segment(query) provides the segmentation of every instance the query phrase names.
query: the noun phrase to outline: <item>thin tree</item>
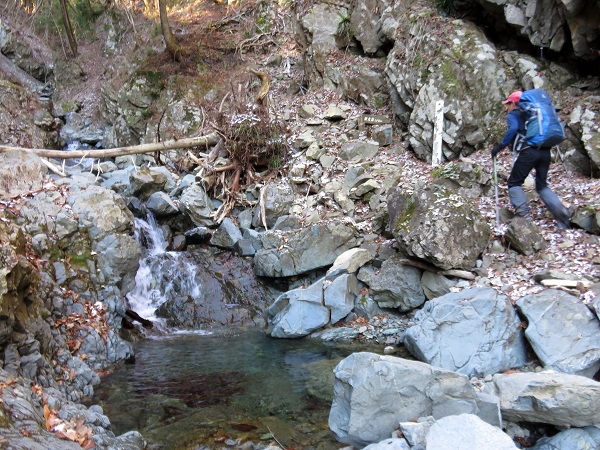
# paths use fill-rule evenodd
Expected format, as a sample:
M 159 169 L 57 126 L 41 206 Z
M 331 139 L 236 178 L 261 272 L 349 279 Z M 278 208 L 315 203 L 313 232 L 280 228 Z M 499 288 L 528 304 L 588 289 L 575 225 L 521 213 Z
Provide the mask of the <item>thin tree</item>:
M 60 0 L 60 5 L 62 17 L 63 25 L 66 33 L 70 48 L 72 52 L 74 57 L 76 57 L 78 53 L 77 46 L 77 42 L 75 38 L 73 30 L 68 12 L 67 5 L 67 0 Z
M 181 47 L 177 43 L 173 34 L 170 26 L 168 20 L 166 6 L 166 0 L 158 0 L 160 17 L 161 29 L 164 39 L 167 50 L 172 56 L 176 61 L 181 61 L 182 54 L 181 53 Z

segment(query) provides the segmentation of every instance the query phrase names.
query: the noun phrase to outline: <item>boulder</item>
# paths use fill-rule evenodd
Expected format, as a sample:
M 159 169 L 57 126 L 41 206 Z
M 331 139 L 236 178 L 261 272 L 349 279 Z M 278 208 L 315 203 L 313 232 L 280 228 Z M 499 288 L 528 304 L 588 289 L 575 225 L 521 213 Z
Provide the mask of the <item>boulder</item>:
M 283 232 L 277 231 L 266 231 L 261 237 L 263 248 L 254 255 L 255 271 L 258 276 L 277 277 L 284 277 L 298 275 L 319 268 L 331 265 L 337 257 L 346 251 L 357 246 L 359 242 L 356 230 L 351 226 L 338 221 L 316 224 L 310 227 Z
M 423 308 L 414 317 L 415 325 L 407 329 L 404 342 L 405 347 L 420 360 L 442 368 L 469 376 L 477 376 L 481 377 L 525 365 L 527 361 L 525 342 L 520 326 L 520 321 L 509 299 L 490 288 L 474 288 L 455 293 L 450 293 L 427 302 Z
M 381 14 L 390 3 L 383 0 L 358 0 L 355 5 L 350 20 L 354 36 L 360 43 L 365 53 L 370 54 L 375 54 L 384 46 L 389 44 L 389 38 L 381 31 Z
M 507 227 L 506 237 L 512 248 L 523 255 L 530 256 L 541 250 L 545 249 L 548 245 L 533 221 L 525 217 L 515 216 L 510 222 Z
M 530 450 L 561 450 L 584 449 L 595 449 L 600 448 L 600 429 L 595 426 L 589 426 L 580 429 L 574 428 L 562 431 L 551 437 L 545 437 L 537 441 L 538 442 Z
M 593 377 L 600 368 L 600 322 L 595 314 L 577 298 L 563 291 L 552 289 L 547 289 L 540 293 L 529 295 L 519 299 L 516 304 L 519 310 L 526 318 L 529 323 L 524 333 L 536 354 L 546 368 L 551 368 L 562 372 Z
M 588 207 L 581 207 L 576 210 L 571 218 L 571 222 L 591 234 L 600 235 L 600 210 L 596 210 L 595 207 L 590 206 Z
M 299 31 L 303 34 L 305 39 L 310 42 L 310 46 L 306 51 L 311 55 L 309 63 L 305 67 L 306 76 L 311 86 L 325 86 L 329 88 L 334 88 L 335 84 L 328 78 L 328 67 L 327 56 L 333 50 L 338 48 L 336 37 L 340 20 L 340 16 L 349 14 L 347 8 L 343 8 L 330 4 L 317 3 L 309 11 L 306 15 L 300 18 L 300 23 L 301 27 Z
M 436 274 L 425 270 L 421 278 L 422 287 L 425 295 L 428 300 L 448 294 L 451 288 L 457 284 L 457 282 L 446 277 L 440 274 Z
M 467 377 L 422 363 L 389 356 L 357 351 L 343 360 L 335 367 L 334 398 L 329 417 L 329 426 L 339 441 L 360 448 L 372 443 L 376 443 L 388 438 L 401 422 L 409 421 L 419 417 L 432 416 L 437 419 L 454 414 L 469 413 L 477 414 L 479 408 L 477 395 Z
M 358 275 L 358 279 L 368 285 L 371 297 L 382 308 L 397 308 L 403 312 L 412 310 L 422 305 L 426 299 L 420 282 L 422 270 L 401 263 L 402 257 L 396 254 L 385 261 L 377 273 L 370 267 L 365 266 L 361 268 Z
M 458 415 L 448 416 L 437 420 L 431 427 L 426 437 L 426 446 L 427 450 L 464 450 L 483 449 L 506 450 L 515 450 L 519 448 L 515 444 L 510 437 L 506 434 L 498 427 L 492 426 L 473 414 L 462 414 Z
M 318 280 L 307 288 L 297 288 L 280 295 L 267 310 L 267 314 L 271 317 L 267 333 L 274 337 L 285 338 L 292 338 L 305 336 L 329 323 L 334 324 L 347 316 L 354 307 L 354 301 L 358 293 L 358 284 L 355 274 L 343 274 L 336 278 L 326 278 Z
M 282 338 L 292 338 L 303 337 L 307 335 L 311 332 L 325 326 L 330 320 L 330 314 L 329 309 L 320 304 L 300 300 L 291 303 L 282 310 L 279 314 L 275 316 L 271 322 L 268 333 L 273 337 Z
M 33 190 L 37 190 L 41 188 L 44 175 L 47 173 L 47 169 L 40 158 L 36 155 L 19 151 L 0 152 L 0 186 L 3 186 L 0 190 L 0 199 L 7 200 L 14 196 Z
M 238 227 L 234 224 L 232 220 L 226 217 L 221 223 L 210 239 L 210 244 L 217 247 L 228 249 L 233 249 L 236 243 L 242 239 L 242 234 Z
M 497 374 L 493 376 L 493 381 L 499 397 L 503 418 L 509 421 L 518 422 L 524 421 L 529 422 L 550 424 L 562 427 L 584 427 L 600 423 L 600 411 L 597 407 L 600 397 L 600 383 L 581 376 L 557 373 L 514 373 L 510 374 Z
M 433 168 L 432 174 L 434 177 L 434 182 L 446 186 L 467 198 L 475 198 L 490 194 L 493 186 L 492 180 L 492 176 L 488 171 L 484 170 L 472 161 L 455 161 Z
M 173 215 L 179 212 L 178 208 L 171 199 L 165 192 L 160 191 L 152 194 L 148 199 L 146 205 L 149 211 L 150 211 L 157 217 L 161 217 Z
M 391 232 L 396 239 L 403 253 L 426 261 L 443 269 L 459 268 L 470 269 L 474 267 L 477 259 L 488 244 L 490 230 L 486 220 L 473 206 L 472 202 L 442 186 L 433 185 L 428 187 L 418 186 L 413 194 L 404 193 L 398 188 L 392 188 L 388 193 L 388 210 Z
M 100 240 L 109 234 L 122 232 L 129 233 L 133 231 L 133 223 L 134 217 L 127 207 L 122 197 L 112 191 L 102 187 L 96 186 L 90 186 L 83 189 L 74 189 L 68 199 L 69 204 L 78 217 L 80 226 L 85 226 L 89 231 L 90 235 L 93 239 Z
M 493 130 L 500 122 L 501 102 L 512 89 L 507 73 L 498 53 L 479 28 L 470 23 L 456 20 L 447 22 L 432 10 L 432 14 L 423 14 L 427 7 L 420 7 L 421 15 L 406 6 L 398 8 L 398 14 L 394 18 L 397 22 L 409 25 L 397 27 L 393 49 L 387 56 L 386 73 L 393 89 L 394 109 L 400 120 L 409 129 L 409 144 L 420 159 L 431 162 L 437 101 L 444 100 L 444 109 L 442 153 L 446 161 L 471 154 L 489 139 L 489 130 Z M 432 22 L 432 17 L 436 17 L 439 33 L 432 34 L 427 31 L 436 26 Z
M 359 293 L 359 288 L 356 276 L 352 274 L 343 274 L 331 281 L 327 280 L 323 280 L 324 296 L 324 303 L 329 309 L 331 313 L 330 320 L 331 324 L 334 324 L 347 316 L 354 309 L 354 301 Z
M 355 273 L 363 266 L 373 258 L 367 250 L 360 248 L 353 248 L 343 253 L 336 258 L 332 266 L 328 271 L 328 275 L 342 273 Z
M 586 98 L 576 106 L 570 116 L 569 128 L 573 130 L 581 142 L 590 162 L 592 175 L 598 176 L 600 173 L 600 142 L 600 133 L 599 116 L 600 112 L 597 107 L 598 101 L 598 96 Z
M 270 183 L 265 186 L 261 192 L 258 206 L 256 210 L 257 215 L 253 221 L 254 227 L 262 227 L 266 225 L 266 229 L 273 228 L 276 222 L 280 217 L 288 215 L 294 200 L 294 192 L 292 187 L 287 180 L 280 180 L 274 183 Z
M 197 184 L 193 184 L 186 187 L 180 197 L 180 208 L 183 213 L 187 215 L 196 226 L 210 226 L 214 224 L 214 220 L 212 218 L 212 214 L 215 208 L 212 202 L 202 187 Z

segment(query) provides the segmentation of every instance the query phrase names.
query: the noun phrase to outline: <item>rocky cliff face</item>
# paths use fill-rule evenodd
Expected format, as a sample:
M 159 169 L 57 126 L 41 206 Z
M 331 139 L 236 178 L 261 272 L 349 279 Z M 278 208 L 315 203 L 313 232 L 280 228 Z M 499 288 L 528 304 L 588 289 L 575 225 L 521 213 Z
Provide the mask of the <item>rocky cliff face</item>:
M 524 37 L 535 47 L 547 49 L 573 59 L 577 59 L 590 62 L 598 62 L 599 58 L 600 14 L 600 6 L 598 2 L 582 0 L 543 0 L 518 2 L 513 0 L 474 0 L 473 6 L 482 8 L 480 13 L 488 25 L 494 25 L 499 32 L 514 34 Z
M 466 18 L 477 18 L 475 23 L 464 19 L 453 20 L 440 14 L 432 1 L 419 2 L 359 0 L 354 6 L 322 4 L 306 13 L 299 21 L 301 33 L 309 43 L 305 71 L 311 85 L 327 87 L 368 106 L 372 106 L 381 95 L 381 86 L 386 86 L 385 93 L 391 98 L 395 114 L 403 128 L 408 130 L 410 146 L 421 159 L 431 161 L 436 103 L 443 100 L 443 154 L 446 161 L 468 155 L 498 141 L 504 131 L 504 120 L 500 101 L 515 89 L 543 88 L 551 93 L 567 125 L 568 143 L 562 145 L 569 155 L 571 169 L 584 174 L 598 173 L 597 151 L 592 149 L 598 128 L 585 118 L 585 125 L 578 121 L 583 117 L 597 117 L 597 108 L 590 105 L 595 94 L 588 89 L 600 86 L 598 79 L 582 80 L 577 73 L 567 70 L 568 62 L 597 60 L 597 14 L 586 15 L 583 3 L 565 5 L 559 2 L 482 2 L 487 6 L 482 10 L 478 2 L 460 2 L 462 10 L 483 12 Z M 532 45 L 549 47 L 551 41 L 556 63 L 506 49 L 507 41 L 498 37 L 498 47 L 483 30 L 498 25 L 507 27 L 517 10 L 522 12 L 521 31 L 531 38 Z M 364 87 L 359 98 L 348 89 L 357 67 L 374 66 L 374 71 L 382 79 L 379 84 Z M 346 48 L 354 55 L 350 64 L 326 64 L 333 58 L 332 51 Z M 567 44 L 567 33 L 584 33 L 577 42 L 585 41 L 585 51 L 575 53 Z M 346 16 L 351 17 L 345 29 L 346 42 L 339 42 L 340 29 L 330 23 Z M 587 32 L 578 27 L 568 28 L 573 14 L 586 16 L 585 28 L 595 32 Z M 505 17 L 491 14 L 500 8 L 499 3 L 504 6 Z M 592 130 L 590 134 L 581 132 L 582 128 Z

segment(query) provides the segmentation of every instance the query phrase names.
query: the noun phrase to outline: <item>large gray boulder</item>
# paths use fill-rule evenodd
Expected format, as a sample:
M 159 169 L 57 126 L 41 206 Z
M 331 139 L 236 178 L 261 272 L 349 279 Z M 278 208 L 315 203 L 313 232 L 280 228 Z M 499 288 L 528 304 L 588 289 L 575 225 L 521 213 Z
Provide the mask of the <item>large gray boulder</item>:
M 346 251 L 357 246 L 359 242 L 359 237 L 354 227 L 337 221 L 333 221 L 323 224 L 316 224 L 308 228 L 292 230 L 283 232 L 279 231 L 267 231 L 261 237 L 263 248 L 257 252 L 254 258 L 255 271 L 258 276 L 277 277 L 284 277 L 298 275 L 319 268 L 331 265 L 337 257 Z
M 330 74 L 336 69 L 333 65 L 327 64 L 327 56 L 333 50 L 338 48 L 337 40 L 338 28 L 340 21 L 340 17 L 349 15 L 348 9 L 331 4 L 317 3 L 306 15 L 300 18 L 300 27 L 298 31 L 301 35 L 299 41 L 306 41 L 309 45 L 306 51 L 308 55 L 305 71 L 308 79 L 312 85 L 323 86 L 334 89 L 336 84 L 330 79 L 338 76 Z
M 97 267 L 102 274 L 104 280 L 116 283 L 124 295 L 135 286 L 135 278 L 141 254 L 140 244 L 133 238 L 133 215 L 126 206 L 123 198 L 111 190 L 98 186 L 90 186 L 80 189 L 74 185 L 68 198 L 68 202 L 77 218 L 79 228 L 88 230 L 91 240 L 91 248 L 97 255 Z
M 418 186 L 413 194 L 405 193 L 398 188 L 391 189 L 388 193 L 388 211 L 390 222 L 390 230 L 397 241 L 403 253 L 426 261 L 443 269 L 459 268 L 470 269 L 474 267 L 477 259 L 488 244 L 490 230 L 486 220 L 473 206 L 472 202 L 442 186 L 434 185 L 426 187 Z
M 439 367 L 469 376 L 483 376 L 522 366 L 527 363 L 525 341 L 520 326 L 520 321 L 508 297 L 499 294 L 491 288 L 474 288 L 455 293 L 450 293 L 429 301 L 414 317 L 415 324 L 406 331 L 404 344 L 408 350 L 420 360 Z
M 492 377 L 499 397 L 503 418 L 509 421 L 518 422 L 522 421 L 549 424 L 568 427 L 583 427 L 600 423 L 600 410 L 597 406 L 600 400 L 600 383 L 585 377 L 558 373 L 514 373 L 510 374 L 497 374 Z
M 180 210 L 189 217 L 192 222 L 197 226 L 210 226 L 214 224 L 212 217 L 213 212 L 215 209 L 214 205 L 202 187 L 197 184 L 193 184 L 186 187 L 180 197 Z
M 545 366 L 562 372 L 592 377 L 600 368 L 600 322 L 595 314 L 577 298 L 563 291 L 548 289 L 540 293 L 523 297 L 516 302 L 519 311 L 528 319 L 528 324 L 525 334 L 536 354 Z
M 600 127 L 599 120 L 600 112 L 597 105 L 599 100 L 597 96 L 592 96 L 585 99 L 578 105 L 573 110 L 570 116 L 569 127 L 580 141 L 589 159 L 591 171 L 591 173 L 596 175 L 600 174 Z
M 475 415 L 469 414 L 461 414 L 441 418 L 432 425 L 426 437 L 426 450 L 471 450 L 478 449 L 511 450 L 518 449 L 512 439 L 499 428 L 491 425 L 487 423 Z
M 173 176 L 161 168 L 151 168 L 145 165 L 138 169 L 130 172 L 129 181 L 129 195 L 137 197 L 142 200 L 146 200 L 153 194 L 160 191 L 169 191 L 175 187 Z
M 328 324 L 334 324 L 348 315 L 354 309 L 354 302 L 359 292 L 358 282 L 354 274 L 343 274 L 335 278 L 326 277 L 317 281 L 306 288 L 297 288 L 280 295 L 267 310 L 267 314 L 271 317 L 267 331 L 271 336 L 281 338 L 290 338 L 303 337 Z
M 226 217 L 222 222 L 215 232 L 210 240 L 210 244 L 221 248 L 232 249 L 234 248 L 235 244 L 243 238 L 243 236 L 240 230 L 230 218 Z
M 0 191 L 0 199 L 7 200 L 13 196 L 33 190 L 37 190 L 41 188 L 44 175 L 47 173 L 47 168 L 42 162 L 41 158 L 36 155 L 18 151 L 0 152 L 0 184 L 2 188 Z
M 331 313 L 330 322 L 334 324 L 347 316 L 354 309 L 354 302 L 359 293 L 359 285 L 356 276 L 352 274 L 343 274 L 331 281 L 326 279 L 323 283 L 324 295 L 324 304 L 329 308 Z
M 460 155 L 471 154 L 489 138 L 489 133 L 498 125 L 501 101 L 512 87 L 500 56 L 482 32 L 473 24 L 456 20 L 442 25 L 443 19 L 435 13 L 432 6 L 422 6 L 421 11 L 431 10 L 432 14 L 417 15 L 412 9 L 400 10 L 395 19 L 406 26 L 398 26 L 393 49 L 387 57 L 386 73 L 393 88 L 394 110 L 409 130 L 409 142 L 418 157 L 431 162 L 436 102 L 444 100 L 444 127 L 442 151 L 446 160 L 456 159 Z M 435 26 L 434 21 L 439 23 L 438 33 L 433 35 L 428 31 Z
M 469 413 L 477 414 L 479 410 L 478 398 L 477 394 L 466 376 L 436 368 L 423 363 L 394 357 L 363 352 L 353 354 L 341 361 L 335 369 L 334 398 L 329 417 L 329 426 L 339 441 L 360 448 L 387 438 L 397 429 L 399 423 L 426 416 L 432 416 L 437 419 L 454 414 Z
M 269 329 L 269 333 L 272 337 L 283 338 L 292 338 L 303 337 L 329 323 L 330 319 L 330 313 L 328 308 L 321 304 L 308 301 L 299 300 L 289 304 L 287 307 L 274 318 Z
M 600 427 L 592 426 L 581 428 L 573 428 L 562 431 L 551 437 L 546 437 L 539 440 L 530 450 L 561 450 L 584 449 L 596 449 L 600 448 Z
M 134 217 L 127 207 L 122 197 L 110 190 L 99 186 L 89 186 L 79 189 L 75 186 L 68 198 L 68 200 L 74 213 L 78 216 L 79 225 L 87 229 L 92 239 L 100 240 L 112 233 L 125 233 L 132 234 Z
M 427 300 L 420 282 L 422 271 L 414 267 L 402 264 L 402 257 L 396 254 L 383 263 L 377 274 L 372 267 L 365 266 L 360 269 L 358 279 L 368 285 L 373 299 L 381 308 L 397 308 L 403 312 L 412 310 L 422 305 Z
M 278 218 L 289 214 L 292 205 L 294 200 L 294 192 L 292 186 L 287 180 L 283 179 L 276 182 L 267 184 L 261 192 L 258 206 L 256 219 L 253 224 L 257 227 L 261 227 L 266 225 L 267 229 L 273 228 Z

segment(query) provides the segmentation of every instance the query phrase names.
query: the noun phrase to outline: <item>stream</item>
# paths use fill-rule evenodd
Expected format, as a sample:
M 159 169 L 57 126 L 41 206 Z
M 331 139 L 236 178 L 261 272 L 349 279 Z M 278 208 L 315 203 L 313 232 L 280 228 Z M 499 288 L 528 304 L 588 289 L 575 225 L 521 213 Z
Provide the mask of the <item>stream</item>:
M 327 344 L 313 339 L 279 340 L 266 336 L 263 330 L 237 328 L 201 333 L 176 334 L 141 341 L 136 344 L 136 361 L 103 378 L 96 390 L 94 402 L 100 404 L 111 421 L 116 434 L 138 429 L 151 444 L 158 444 L 161 449 L 233 448 L 248 441 L 265 447 L 276 440 L 282 445 L 296 449 L 333 449 L 343 447 L 334 437 L 327 424 L 333 393 L 333 369 L 338 362 L 358 348 Z
M 381 347 L 359 347 L 355 344 L 326 343 L 315 339 L 284 340 L 269 338 L 261 328 L 232 327 L 189 331 L 170 329 L 153 314 L 169 294 L 196 296 L 203 288 L 193 281 L 194 268 L 181 263 L 182 252 L 168 252 L 163 234 L 150 215 L 147 220 L 136 219 L 136 237 L 145 249 L 136 278 L 136 287 L 127 297 L 132 308 L 155 323 L 152 335 L 135 343 L 135 362 L 124 365 L 102 379 L 102 383 L 96 387 L 93 402 L 102 406 L 117 435 L 133 430 L 139 431 L 154 449 L 176 449 L 263 448 L 271 444 L 297 449 L 333 449 L 344 447 L 334 437 L 327 423 L 333 395 L 333 369 L 339 361 L 354 351 L 382 351 Z

